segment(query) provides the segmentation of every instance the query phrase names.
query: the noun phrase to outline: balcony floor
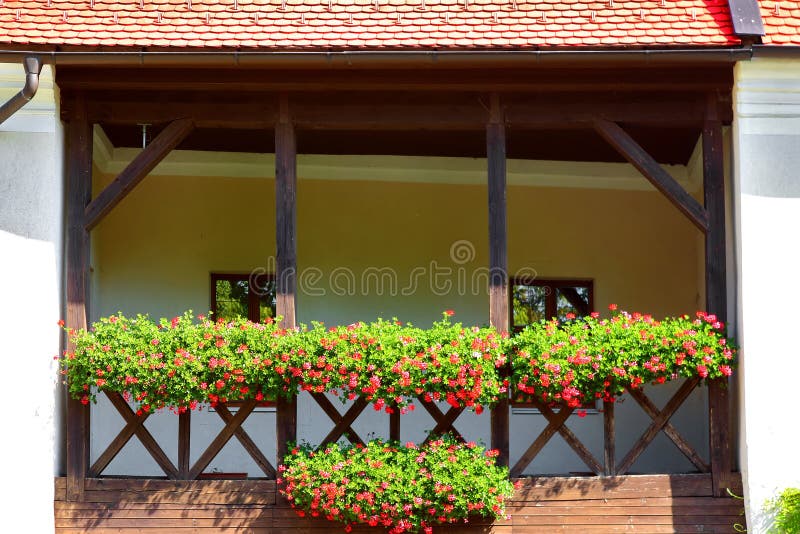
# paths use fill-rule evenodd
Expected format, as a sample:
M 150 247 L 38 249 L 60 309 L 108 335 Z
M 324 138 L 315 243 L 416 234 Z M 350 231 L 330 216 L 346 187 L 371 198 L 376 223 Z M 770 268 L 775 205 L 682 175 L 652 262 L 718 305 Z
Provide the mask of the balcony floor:
M 742 500 L 711 497 L 711 475 L 630 475 L 610 478 L 586 477 L 551 477 L 525 478 L 509 507 L 512 518 L 507 521 L 435 528 L 438 533 L 544 533 L 561 532 L 584 533 L 645 532 L 649 533 L 734 532 L 734 523 L 744 524 Z M 336 524 L 325 521 L 298 518 L 276 491 L 274 480 L 215 480 L 181 481 L 146 479 L 86 479 L 84 502 L 66 502 L 66 478 L 55 478 L 55 518 L 57 534 L 71 534 L 80 532 L 111 533 L 179 534 L 185 532 L 311 533 L 344 532 Z M 737 473 L 733 491 L 741 495 L 741 480 Z M 385 532 L 385 529 L 355 528 L 353 532 Z

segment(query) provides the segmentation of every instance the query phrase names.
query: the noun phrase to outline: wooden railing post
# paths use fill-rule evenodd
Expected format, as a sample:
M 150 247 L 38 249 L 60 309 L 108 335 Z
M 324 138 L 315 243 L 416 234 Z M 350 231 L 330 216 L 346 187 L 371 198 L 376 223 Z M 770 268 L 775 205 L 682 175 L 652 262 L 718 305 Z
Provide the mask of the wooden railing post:
M 498 94 L 491 94 L 489 121 L 486 128 L 488 184 L 489 242 L 489 266 L 490 270 L 489 291 L 490 322 L 499 332 L 507 333 L 509 329 L 509 307 L 507 253 L 506 163 L 505 121 Z M 507 466 L 509 462 L 509 402 L 507 392 L 491 411 L 491 448 L 499 450 L 498 464 Z M 503 370 L 501 377 L 505 379 L 509 376 L 510 362 Z
M 296 137 L 289 111 L 288 96 L 280 95 L 278 119 L 275 128 L 275 173 L 277 266 L 276 279 L 276 314 L 283 317 L 283 327 L 293 329 L 296 325 L 295 301 L 296 297 Z M 277 399 L 276 414 L 277 464 L 281 463 L 284 456 L 287 452 L 287 444 L 297 440 L 297 408 L 296 397 L 286 398 L 281 396 Z
M 67 154 L 65 191 L 66 201 L 65 269 L 66 273 L 66 327 L 78 329 L 87 327 L 88 281 L 90 254 L 89 232 L 85 229 L 85 209 L 91 200 L 92 176 L 92 127 L 87 118 L 85 97 L 80 94 L 69 100 L 66 129 Z M 83 501 L 85 479 L 89 465 L 90 439 L 90 410 L 88 405 L 68 396 L 67 404 L 66 447 L 67 499 L 71 501 Z M 66 349 L 71 352 L 76 348 L 68 339 Z
M 604 476 L 614 476 L 616 473 L 616 457 L 615 446 L 616 442 L 615 435 L 615 402 L 612 400 L 608 401 L 603 401 L 604 437 Z
M 724 167 L 722 130 L 718 112 L 718 100 L 714 94 L 708 96 L 705 121 L 702 134 L 703 154 L 704 201 L 709 220 L 705 241 L 705 262 L 706 308 L 709 313 L 716 314 L 720 321 L 726 322 L 727 302 Z M 730 486 L 730 477 L 732 469 L 730 442 L 730 404 L 726 379 L 716 379 L 709 384 L 709 418 L 710 452 L 714 496 L 724 496 L 726 488 Z

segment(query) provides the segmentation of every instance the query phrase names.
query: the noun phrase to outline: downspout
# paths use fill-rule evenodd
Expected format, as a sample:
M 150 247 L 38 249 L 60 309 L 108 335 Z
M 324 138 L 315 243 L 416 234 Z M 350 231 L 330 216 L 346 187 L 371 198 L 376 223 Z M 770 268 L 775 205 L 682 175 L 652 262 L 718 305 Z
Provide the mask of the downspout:
M 3 123 L 32 99 L 35 95 L 38 89 L 39 83 L 39 76 L 42 68 L 42 64 L 38 57 L 32 56 L 26 56 L 23 60 L 26 76 L 25 85 L 20 91 L 7 102 L 0 107 L 0 125 Z

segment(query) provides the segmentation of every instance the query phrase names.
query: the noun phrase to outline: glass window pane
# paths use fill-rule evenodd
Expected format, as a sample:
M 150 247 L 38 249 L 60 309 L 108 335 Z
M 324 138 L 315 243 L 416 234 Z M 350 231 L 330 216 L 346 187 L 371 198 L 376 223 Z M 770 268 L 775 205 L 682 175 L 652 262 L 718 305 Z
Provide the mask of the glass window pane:
M 248 301 L 249 285 L 247 279 L 243 280 L 217 280 L 215 284 L 215 297 L 217 317 L 214 319 L 219 319 L 230 320 L 239 317 L 248 318 Z
M 522 327 L 545 319 L 546 311 L 546 299 L 548 288 L 544 286 L 514 284 L 513 289 L 513 327 Z
M 268 318 L 274 318 L 276 314 L 276 285 L 274 279 L 270 278 L 270 279 L 257 281 L 257 286 L 254 290 L 258 296 L 259 306 L 259 321 L 263 321 Z
M 560 287 L 556 289 L 556 312 L 558 319 L 563 321 L 567 319 L 567 314 L 572 314 L 577 317 L 582 317 L 590 314 L 589 305 L 589 288 L 585 286 L 574 286 L 572 287 Z

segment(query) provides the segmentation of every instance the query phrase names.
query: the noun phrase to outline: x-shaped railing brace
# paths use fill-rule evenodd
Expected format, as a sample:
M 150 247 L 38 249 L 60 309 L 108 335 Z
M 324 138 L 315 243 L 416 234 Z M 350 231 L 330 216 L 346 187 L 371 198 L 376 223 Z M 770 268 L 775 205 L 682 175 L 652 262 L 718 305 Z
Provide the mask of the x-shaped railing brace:
M 311 395 L 322 409 L 335 424 L 335 426 L 323 440 L 317 448 L 319 450 L 324 447 L 337 441 L 344 435 L 351 443 L 364 445 L 363 441 L 353 429 L 351 425 L 367 406 L 369 402 L 362 396 L 358 397 L 345 413 L 341 414 L 325 395 L 321 393 L 312 393 Z
M 575 409 L 564 406 L 555 412 L 543 402 L 534 398 L 530 402 L 547 420 L 548 424 L 511 469 L 511 476 L 520 476 L 523 471 L 534 459 L 554 435 L 557 431 L 567 443 L 590 469 L 597 474 L 603 473 L 603 467 L 600 463 L 566 425 L 566 421 Z
M 640 389 L 628 388 L 629 393 L 652 419 L 651 424 L 617 467 L 616 473 L 621 475 L 627 472 L 636 460 L 661 430 L 665 433 L 689 460 L 702 472 L 710 472 L 710 467 L 697 453 L 669 422 L 669 420 L 697 386 L 700 380 L 696 377 L 686 381 L 660 411 L 653 403 Z
M 125 426 L 90 468 L 88 473 L 89 477 L 97 477 L 117 455 L 134 434 L 136 435 L 147 451 L 170 479 L 175 479 L 179 477 L 178 470 L 170 460 L 144 425 L 145 421 L 151 413 L 147 412 L 137 415 L 119 393 L 106 391 L 105 394 L 126 422 Z
M 463 437 L 453 425 L 455 421 L 464 410 L 464 407 L 452 407 L 444 414 L 434 402 L 428 402 L 421 396 L 418 398 L 423 406 L 436 422 L 436 426 L 430 431 L 424 442 L 427 443 L 435 437 L 449 432 L 454 438 L 460 441 L 465 441 Z
M 126 425 L 91 467 L 89 473 L 89 477 L 96 477 L 102 472 L 135 434 L 170 480 L 181 478 L 181 474 L 170 460 L 144 425 L 145 421 L 151 413 L 144 413 L 137 415 L 119 393 L 105 392 L 108 398 L 126 421 Z M 268 477 L 275 478 L 276 474 L 275 469 L 263 454 L 241 425 L 258 403 L 254 400 L 245 401 L 234 416 L 223 404 L 216 405 L 216 411 L 226 425 L 187 473 L 186 478 L 196 479 L 221 450 L 231 437 L 236 436 L 250 456 Z

